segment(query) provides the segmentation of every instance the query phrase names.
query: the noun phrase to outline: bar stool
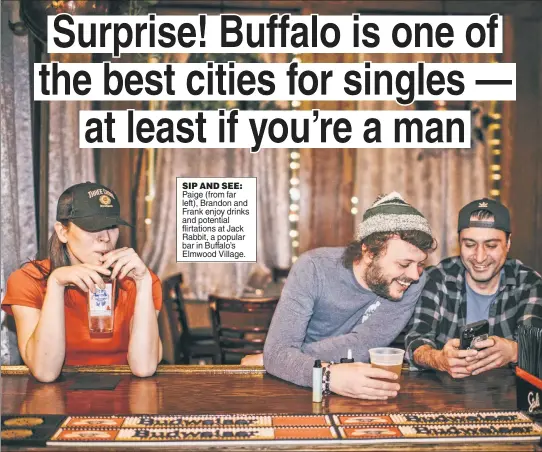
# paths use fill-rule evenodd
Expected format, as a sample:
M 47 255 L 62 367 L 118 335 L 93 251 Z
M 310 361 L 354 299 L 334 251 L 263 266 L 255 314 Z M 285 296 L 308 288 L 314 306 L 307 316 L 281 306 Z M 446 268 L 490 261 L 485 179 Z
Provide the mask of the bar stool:
M 244 355 L 262 353 L 265 340 L 274 311 L 280 297 L 247 297 L 237 298 L 212 295 L 208 298 L 213 306 L 215 339 L 220 346 L 220 362 L 224 363 L 229 357 L 235 357 L 234 362 L 238 364 Z
M 164 294 L 167 294 L 167 298 L 176 311 L 178 316 L 178 322 L 181 330 L 179 347 L 180 353 L 179 359 L 181 363 L 186 364 L 202 361 L 209 360 L 216 364 L 220 361 L 220 348 L 215 338 L 213 328 L 207 330 L 192 330 L 189 325 L 185 301 L 182 292 L 182 286 L 183 278 L 181 272 L 166 279 L 163 284 Z

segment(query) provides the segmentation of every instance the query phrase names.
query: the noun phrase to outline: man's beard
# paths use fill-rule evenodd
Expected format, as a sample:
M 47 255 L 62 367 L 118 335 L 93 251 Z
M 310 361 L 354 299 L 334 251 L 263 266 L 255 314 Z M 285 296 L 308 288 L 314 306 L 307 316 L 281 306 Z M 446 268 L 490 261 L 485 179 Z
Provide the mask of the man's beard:
M 398 302 L 402 299 L 402 295 L 398 298 L 392 296 L 390 291 L 391 285 L 394 281 L 399 280 L 405 283 L 411 283 L 414 281 L 409 278 L 395 278 L 389 281 L 387 280 L 382 271 L 382 268 L 375 259 L 368 265 L 365 276 L 365 281 L 370 290 L 379 296 L 394 302 Z

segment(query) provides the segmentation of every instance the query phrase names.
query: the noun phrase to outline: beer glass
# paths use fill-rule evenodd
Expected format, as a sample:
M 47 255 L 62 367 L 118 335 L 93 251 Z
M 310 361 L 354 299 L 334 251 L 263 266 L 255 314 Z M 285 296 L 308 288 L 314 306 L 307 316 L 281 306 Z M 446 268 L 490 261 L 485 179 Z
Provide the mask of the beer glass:
M 369 349 L 370 357 L 371 367 L 379 368 L 393 372 L 399 377 L 400 377 L 405 351 L 397 348 L 381 347 L 383 348 L 377 348 Z

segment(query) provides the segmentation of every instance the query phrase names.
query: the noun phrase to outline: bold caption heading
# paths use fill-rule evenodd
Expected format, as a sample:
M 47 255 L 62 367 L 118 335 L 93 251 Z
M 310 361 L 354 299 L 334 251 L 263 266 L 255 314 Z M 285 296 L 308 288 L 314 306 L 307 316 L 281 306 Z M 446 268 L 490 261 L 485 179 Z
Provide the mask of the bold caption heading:
M 66 13 L 48 17 L 48 53 L 110 53 L 116 57 L 124 53 L 334 53 L 503 53 L 503 17 L 498 14 L 486 16 L 368 16 L 357 14 L 349 16 L 321 16 L 317 14 L 306 16 L 272 14 L 268 16 L 240 16 L 235 14 L 180 16 L 160 16 L 153 14 L 145 16 L 73 16 Z

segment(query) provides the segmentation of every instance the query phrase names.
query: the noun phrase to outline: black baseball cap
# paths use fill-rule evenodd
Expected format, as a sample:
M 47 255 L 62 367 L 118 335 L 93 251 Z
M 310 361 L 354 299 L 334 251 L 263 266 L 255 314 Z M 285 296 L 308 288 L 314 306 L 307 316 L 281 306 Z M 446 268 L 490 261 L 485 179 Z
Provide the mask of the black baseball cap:
M 501 230 L 508 233 L 511 232 L 509 209 L 499 202 L 488 198 L 484 198 L 470 202 L 459 211 L 458 228 L 458 232 L 464 229 L 471 227 L 491 228 Z M 481 221 L 477 220 L 471 220 L 472 213 L 479 210 L 485 210 L 491 212 L 494 218 L 493 222 L 485 220 Z
M 86 182 L 69 187 L 61 196 L 68 195 L 72 197 L 71 209 L 66 209 L 66 203 L 57 203 L 57 221 L 68 220 L 85 230 L 90 232 L 94 232 L 120 225 L 133 226 L 120 217 L 120 204 L 116 195 L 112 190 L 100 184 L 90 182 Z

